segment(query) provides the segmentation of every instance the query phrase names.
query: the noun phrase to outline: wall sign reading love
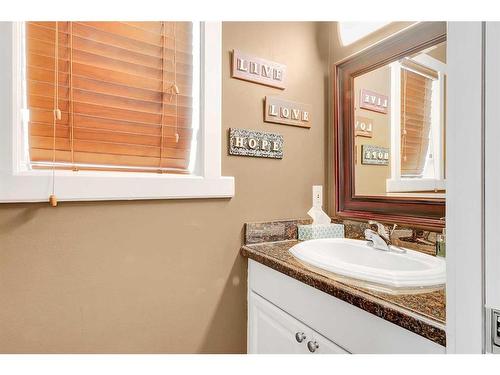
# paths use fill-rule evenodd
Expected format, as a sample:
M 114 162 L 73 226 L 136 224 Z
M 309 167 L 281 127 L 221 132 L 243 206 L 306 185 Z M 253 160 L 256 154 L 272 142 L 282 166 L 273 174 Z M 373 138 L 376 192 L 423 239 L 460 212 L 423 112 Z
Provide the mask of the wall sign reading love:
M 229 131 L 229 155 L 235 155 L 283 159 L 283 138 L 280 134 L 269 133 L 243 129 L 231 128 Z
M 356 117 L 355 126 L 355 136 L 358 136 L 371 138 L 373 134 L 373 123 L 371 119 L 364 117 L 358 116 Z
M 281 89 L 285 89 L 286 70 L 286 66 L 282 64 L 246 54 L 243 53 L 237 50 L 233 50 L 232 55 L 232 77 L 265 85 Z
M 297 126 L 309 128 L 311 127 L 310 107 L 309 105 L 286 100 L 274 97 L 266 96 L 265 100 L 264 119 L 265 122 Z

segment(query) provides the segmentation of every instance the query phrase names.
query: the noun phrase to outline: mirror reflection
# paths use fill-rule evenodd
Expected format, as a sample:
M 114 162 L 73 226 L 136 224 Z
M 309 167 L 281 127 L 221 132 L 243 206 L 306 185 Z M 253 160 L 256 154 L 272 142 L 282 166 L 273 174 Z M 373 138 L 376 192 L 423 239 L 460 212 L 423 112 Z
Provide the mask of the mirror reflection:
M 356 196 L 393 196 L 439 198 L 444 198 L 446 173 L 445 168 L 446 72 L 446 41 L 414 54 L 410 55 L 354 78 L 355 107 L 354 112 L 354 187 Z

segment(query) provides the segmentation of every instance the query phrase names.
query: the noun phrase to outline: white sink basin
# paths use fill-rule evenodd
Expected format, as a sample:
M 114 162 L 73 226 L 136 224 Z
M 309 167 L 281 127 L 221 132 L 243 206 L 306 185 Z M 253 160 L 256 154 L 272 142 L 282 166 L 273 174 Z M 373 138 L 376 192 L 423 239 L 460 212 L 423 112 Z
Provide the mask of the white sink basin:
M 340 238 L 333 239 L 321 239 L 305 241 L 293 246 L 289 251 L 299 260 L 309 266 L 344 276 L 389 287 L 397 290 L 402 289 L 423 288 L 436 287 L 445 284 L 446 274 L 445 260 L 441 258 L 406 249 L 405 253 L 390 252 L 374 249 L 368 241 Z

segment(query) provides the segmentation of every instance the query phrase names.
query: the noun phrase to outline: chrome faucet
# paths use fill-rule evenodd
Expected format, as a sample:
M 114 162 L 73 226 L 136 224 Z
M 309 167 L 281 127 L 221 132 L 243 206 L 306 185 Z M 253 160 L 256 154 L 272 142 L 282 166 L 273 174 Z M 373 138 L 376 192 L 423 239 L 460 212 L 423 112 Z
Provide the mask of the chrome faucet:
M 371 229 L 365 229 L 364 233 L 365 237 L 367 240 L 372 242 L 373 244 L 373 248 L 386 251 L 389 251 L 389 246 L 387 243 L 378 233 Z
M 394 231 L 396 227 L 395 223 L 393 227 L 389 232 L 384 225 L 375 221 L 371 220 L 367 223 L 372 226 L 376 226 L 377 230 L 369 229 L 370 228 L 365 229 L 364 234 L 367 240 L 372 242 L 375 249 L 386 251 L 391 251 L 391 247 L 392 243 L 391 240 L 391 236 Z M 399 249 L 398 247 L 398 251 L 404 251 L 404 249 Z

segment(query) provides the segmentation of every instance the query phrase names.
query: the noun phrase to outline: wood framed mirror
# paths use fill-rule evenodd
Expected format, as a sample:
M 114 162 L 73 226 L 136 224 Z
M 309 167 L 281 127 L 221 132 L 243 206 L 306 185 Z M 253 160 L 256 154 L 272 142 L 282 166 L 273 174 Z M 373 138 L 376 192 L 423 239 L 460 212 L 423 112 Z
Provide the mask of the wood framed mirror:
M 444 227 L 446 179 L 445 162 L 446 80 L 446 22 L 420 22 L 336 64 L 334 68 L 334 104 L 333 109 L 335 145 L 333 158 L 335 166 L 335 211 L 337 217 L 364 220 L 374 219 L 386 222 L 408 224 L 424 228 L 436 229 Z

